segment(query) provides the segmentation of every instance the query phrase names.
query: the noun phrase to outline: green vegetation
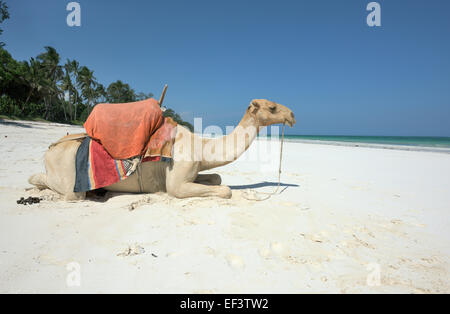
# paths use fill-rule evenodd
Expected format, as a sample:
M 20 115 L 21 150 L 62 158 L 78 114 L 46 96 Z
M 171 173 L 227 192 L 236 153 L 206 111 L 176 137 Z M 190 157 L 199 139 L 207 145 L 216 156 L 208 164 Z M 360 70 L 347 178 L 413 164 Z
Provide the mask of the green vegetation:
M 4 21 L 10 17 L 9 14 L 7 4 L 0 0 L 0 24 Z M 0 41 L 0 47 L 3 47 L 4 45 L 4 43 Z M 0 35 L 4 32 L 2 31 L 4 30 L 0 29 Z
M 0 42 L 0 118 L 25 119 L 39 121 L 50 121 L 77 124 L 83 124 L 95 104 L 104 102 L 115 103 L 120 103 L 137 101 L 152 97 L 153 94 L 137 93 L 127 84 L 119 80 L 110 84 L 107 88 L 97 81 L 94 71 L 85 66 L 81 66 L 76 60 L 67 60 L 63 65 L 55 48 L 47 46 L 44 51 L 35 58 L 31 58 L 27 61 L 16 61 L 4 47 L 4 43 Z M 171 117 L 180 124 L 186 126 L 192 130 L 192 125 L 182 120 L 180 116 L 169 108 L 163 115 L 167 117 Z M 8 8 L 4 2 L 0 0 L 0 24 L 9 17 Z

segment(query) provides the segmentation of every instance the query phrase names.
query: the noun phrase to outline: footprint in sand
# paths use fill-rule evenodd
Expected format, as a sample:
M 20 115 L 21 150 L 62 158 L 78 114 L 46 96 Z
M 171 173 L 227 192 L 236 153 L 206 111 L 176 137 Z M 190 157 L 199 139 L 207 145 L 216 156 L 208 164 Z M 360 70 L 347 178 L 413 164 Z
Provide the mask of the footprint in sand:
M 180 257 L 186 253 L 182 251 L 176 251 L 174 252 L 170 252 L 166 254 L 166 257 L 171 258 L 176 258 Z
M 127 209 L 130 211 L 132 211 L 142 206 L 150 204 L 153 202 L 152 198 L 149 196 L 145 196 L 139 200 L 133 202 L 127 206 Z
M 245 264 L 241 257 L 234 255 L 228 255 L 226 258 L 227 261 L 230 266 L 231 267 L 235 269 L 242 270 L 245 266 Z
M 287 255 L 287 251 L 288 251 L 286 247 L 283 243 L 277 242 L 273 242 L 275 243 L 271 243 L 269 248 L 260 248 L 258 251 L 259 255 L 264 258 L 269 258 L 275 255 L 278 256 L 283 256 Z
M 276 254 L 279 255 L 284 255 L 282 254 L 286 253 L 286 249 L 284 245 L 285 244 L 283 244 L 279 242 L 276 242 L 271 244 L 271 251 Z
M 300 235 L 306 239 L 316 243 L 322 243 L 326 242 L 326 238 L 328 234 L 327 232 L 322 232 L 318 234 L 307 234 L 301 233 Z
M 129 245 L 126 249 L 118 253 L 117 256 L 124 257 L 140 255 L 145 253 L 145 249 L 141 246 L 137 244 L 132 244 L 134 245 Z
M 271 250 L 270 250 L 266 248 L 260 248 L 258 251 L 259 255 L 264 258 L 270 258 L 272 254 Z
M 354 239 L 358 245 L 368 248 L 373 249 L 377 249 L 373 245 L 361 239 L 355 234 L 352 235 Z
M 206 247 L 205 250 L 206 254 L 210 255 L 214 257 L 218 257 L 216 256 L 218 255 L 216 250 L 210 247 Z

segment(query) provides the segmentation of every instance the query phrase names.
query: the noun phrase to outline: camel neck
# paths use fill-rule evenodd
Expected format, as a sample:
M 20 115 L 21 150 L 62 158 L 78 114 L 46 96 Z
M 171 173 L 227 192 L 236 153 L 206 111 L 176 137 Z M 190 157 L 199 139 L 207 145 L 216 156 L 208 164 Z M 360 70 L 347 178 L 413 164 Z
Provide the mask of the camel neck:
M 214 139 L 204 139 L 203 144 L 203 159 L 201 163 L 201 169 L 205 170 L 226 165 L 236 160 L 247 150 L 258 134 L 259 126 L 256 120 L 256 118 L 247 112 L 242 119 L 236 128 L 229 134 L 220 138 Z

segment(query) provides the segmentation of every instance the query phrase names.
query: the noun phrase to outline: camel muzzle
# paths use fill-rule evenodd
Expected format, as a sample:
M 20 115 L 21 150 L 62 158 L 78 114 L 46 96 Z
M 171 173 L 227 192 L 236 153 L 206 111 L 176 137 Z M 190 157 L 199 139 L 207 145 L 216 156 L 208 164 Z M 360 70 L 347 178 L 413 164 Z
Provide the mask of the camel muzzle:
M 285 124 L 286 123 L 291 127 L 293 127 L 296 123 L 296 121 L 295 116 L 293 112 L 291 112 L 289 117 L 285 120 Z

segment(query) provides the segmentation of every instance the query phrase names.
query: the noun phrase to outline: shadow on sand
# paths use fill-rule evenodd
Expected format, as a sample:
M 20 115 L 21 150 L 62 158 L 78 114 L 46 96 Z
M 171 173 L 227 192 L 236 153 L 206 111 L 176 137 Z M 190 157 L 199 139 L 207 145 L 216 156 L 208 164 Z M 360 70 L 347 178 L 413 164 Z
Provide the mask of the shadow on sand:
M 276 187 L 278 184 L 278 182 L 269 182 L 265 181 L 260 183 L 245 185 L 229 185 L 230 189 L 235 190 L 253 189 L 267 187 Z M 280 187 L 285 187 L 285 189 L 283 189 L 283 192 L 286 188 L 290 187 L 299 187 L 299 185 L 295 184 L 280 183 Z
M 16 121 L 11 120 L 5 121 L 7 120 L 0 119 L 0 125 L 10 126 L 14 126 L 26 128 L 32 128 L 32 126 Z

